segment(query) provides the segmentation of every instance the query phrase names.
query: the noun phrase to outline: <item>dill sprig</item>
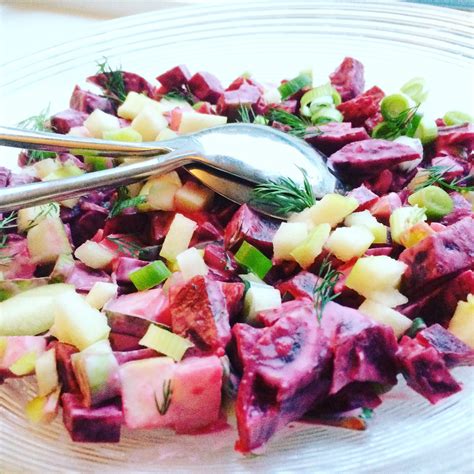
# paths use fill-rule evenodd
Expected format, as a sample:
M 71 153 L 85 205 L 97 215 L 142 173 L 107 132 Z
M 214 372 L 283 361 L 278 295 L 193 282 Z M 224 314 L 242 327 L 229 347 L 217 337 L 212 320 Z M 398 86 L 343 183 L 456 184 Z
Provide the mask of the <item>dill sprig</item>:
M 331 263 L 327 257 L 325 257 L 318 272 L 318 276 L 321 281 L 314 287 L 314 297 L 315 299 L 314 304 L 318 320 L 321 321 L 325 305 L 334 299 L 339 295 L 334 293 L 334 288 L 342 274 L 332 267 Z
M 467 176 L 461 178 L 457 178 L 449 182 L 444 178 L 445 173 L 449 171 L 450 167 L 436 166 L 432 166 L 426 170 L 427 176 L 426 180 L 419 184 L 414 190 L 417 191 L 426 187 L 433 185 L 437 185 L 442 188 L 448 191 L 465 192 L 470 191 L 474 191 L 474 186 L 460 186 L 460 184 L 464 182 L 471 177 Z
M 13 212 L 8 216 L 0 220 L 0 233 L 1 233 L 5 230 L 16 227 L 17 211 Z
M 124 186 L 118 187 L 118 194 L 117 198 L 109 212 L 109 217 L 114 217 L 122 213 L 126 209 L 135 207 L 146 202 L 146 195 L 141 195 L 134 197 L 130 197 L 128 188 Z
M 155 401 L 156 407 L 158 411 L 162 416 L 166 414 L 170 406 L 171 402 L 172 392 L 171 383 L 171 379 L 167 379 L 163 382 L 162 391 L 162 402 L 160 403 L 158 399 L 156 392 L 155 395 Z
M 290 134 L 301 138 L 320 135 L 321 133 L 317 128 L 313 128 L 312 123 L 306 119 L 290 113 L 286 111 L 281 109 L 277 109 L 273 108 L 268 111 L 266 118 L 271 121 L 275 121 L 288 126 L 292 128 L 287 132 Z M 308 131 L 309 127 L 312 127 L 311 131 Z
M 197 101 L 196 98 L 191 91 L 188 85 L 184 85 L 182 89 L 175 88 L 166 93 L 161 96 L 162 99 L 175 100 L 179 100 L 188 102 L 191 106 L 198 102 Z
M 97 62 L 98 70 L 97 74 L 103 74 L 105 77 L 105 81 L 101 85 L 105 92 L 105 97 L 115 101 L 121 104 L 125 101 L 127 95 L 123 75 L 123 71 L 120 69 L 112 69 L 108 62 L 107 58 L 104 57 L 102 62 Z
M 315 204 L 316 200 L 311 186 L 308 179 L 307 173 L 304 169 L 300 168 L 303 175 L 303 186 L 301 186 L 289 178 L 281 178 L 275 181 L 270 181 L 257 185 L 252 192 L 251 202 L 262 204 L 275 209 L 276 214 L 284 216 L 294 212 L 299 212 Z
M 393 140 L 403 135 L 410 135 L 412 137 L 421 118 L 417 113 L 420 103 L 410 108 L 404 110 L 395 117 L 384 121 L 381 127 L 377 129 L 375 138 Z
M 28 226 L 26 227 L 25 232 L 29 231 L 31 229 L 37 225 L 42 219 L 52 215 L 58 215 L 60 207 L 58 203 L 52 202 L 41 208 L 40 212 L 31 220 L 28 222 Z
M 3 233 L 5 232 L 3 231 L 16 227 L 16 223 L 17 213 L 13 211 L 10 215 L 0 220 L 0 252 L 8 248 L 8 235 Z M 3 265 L 8 264 L 16 255 L 0 255 L 0 264 Z
M 122 237 L 113 237 L 109 236 L 105 238 L 117 246 L 118 252 L 122 253 L 127 254 L 134 258 L 139 258 L 140 254 L 142 250 L 142 246 L 133 242 Z

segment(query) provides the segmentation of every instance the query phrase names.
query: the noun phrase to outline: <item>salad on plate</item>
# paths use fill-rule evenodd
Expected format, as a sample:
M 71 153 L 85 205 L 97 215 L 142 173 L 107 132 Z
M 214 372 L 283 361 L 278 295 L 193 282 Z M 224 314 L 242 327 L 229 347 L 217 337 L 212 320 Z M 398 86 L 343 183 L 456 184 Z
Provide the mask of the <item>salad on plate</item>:
M 329 194 L 317 201 L 308 182 L 301 187 L 287 177 L 256 186 L 250 202 L 239 206 L 215 194 L 183 169 L 115 189 L 99 189 L 78 199 L 50 203 L 2 214 L 0 225 L 0 381 L 35 375 L 38 394 L 25 406 L 25 414 L 32 423 L 50 423 L 60 412 L 73 442 L 119 442 L 122 429 L 173 429 L 179 435 L 225 430 L 234 412 L 237 425 L 235 448 L 242 454 L 260 452 L 275 433 L 291 422 L 301 420 L 363 430 L 387 393 L 404 377 L 408 386 L 433 405 L 463 389 L 449 369 L 474 363 L 474 128 L 470 114 L 452 110 L 436 120 L 422 114 L 428 91 L 423 78 L 413 78 L 392 94 L 365 84 L 363 64 L 347 56 L 326 81 L 317 84 L 307 70 L 276 85 L 263 84 L 246 72 L 226 87 L 208 71 L 191 74 L 183 64 L 158 75 L 156 86 L 137 74 L 111 68 L 104 59 L 95 75 L 87 79 L 97 91 L 74 87 L 68 109 L 51 115 L 48 110 L 19 124 L 24 127 L 78 136 L 137 142 L 163 140 L 231 122 L 245 122 L 274 127 L 308 142 L 328 157 L 328 163 L 350 189 L 345 195 Z M 41 180 L 54 180 L 126 165 L 129 160 L 24 150 L 18 158 L 21 173 L 0 167 L 0 186 L 5 187 Z M 251 207 L 255 202 L 271 207 L 275 215 L 291 216 L 282 221 L 259 214 Z

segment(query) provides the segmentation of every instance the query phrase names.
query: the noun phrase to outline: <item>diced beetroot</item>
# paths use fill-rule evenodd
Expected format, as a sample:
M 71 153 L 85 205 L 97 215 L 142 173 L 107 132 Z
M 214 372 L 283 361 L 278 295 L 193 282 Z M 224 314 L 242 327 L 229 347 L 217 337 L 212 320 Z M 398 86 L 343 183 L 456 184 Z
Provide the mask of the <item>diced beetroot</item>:
M 189 87 L 192 93 L 197 97 L 202 100 L 207 101 L 213 104 L 216 104 L 219 98 L 224 91 L 224 90 L 219 80 L 213 75 L 209 73 L 205 72 L 199 72 L 194 74 L 189 81 Z
M 72 109 L 68 109 L 61 112 L 54 114 L 50 119 L 51 125 L 51 129 L 55 132 L 61 134 L 67 134 L 72 127 L 82 126 L 84 122 L 87 118 L 89 114 Z
M 416 160 L 420 159 L 420 154 L 412 148 L 407 145 L 387 140 L 373 139 L 370 139 L 352 143 L 345 146 L 330 157 L 330 161 L 337 171 L 347 176 L 368 175 L 375 175 L 388 168 L 394 167 L 404 162 Z
M 187 85 L 191 77 L 191 75 L 188 69 L 185 65 L 179 65 L 174 67 L 162 74 L 156 77 L 159 82 L 169 90 L 176 89 L 180 89 L 182 86 Z
M 310 318 L 315 317 L 314 310 L 314 304 L 306 298 L 302 299 L 289 301 L 282 303 L 280 307 L 262 311 L 256 315 L 256 321 L 262 325 L 268 327 L 273 325 L 281 318 L 289 316 L 303 317 L 304 316 Z
M 393 180 L 393 173 L 388 169 L 384 169 L 376 176 L 364 182 L 363 184 L 377 195 L 381 196 L 385 194 L 392 188 Z
M 241 86 L 245 84 L 257 87 L 263 94 L 264 90 L 264 89 L 261 84 L 260 84 L 253 79 L 248 77 L 240 76 L 239 75 L 226 89 L 226 91 L 230 91 L 240 89 Z
M 345 122 L 351 122 L 354 127 L 359 127 L 363 126 L 367 119 L 378 113 L 380 109 L 380 103 L 384 96 L 384 92 L 379 88 L 375 86 L 353 99 L 345 102 L 344 102 L 336 107 L 342 113 Z
M 474 217 L 467 217 L 443 230 L 427 237 L 414 246 L 403 251 L 399 259 L 408 265 L 402 280 L 402 292 L 407 295 L 414 294 L 420 289 L 441 279 L 450 277 L 457 273 L 474 268 Z
M 271 255 L 273 250 L 272 240 L 279 226 L 279 221 L 268 218 L 254 211 L 244 204 L 239 209 L 225 228 L 224 240 L 226 248 L 233 249 L 237 249 L 244 240 L 258 248 L 267 255 Z
M 199 224 L 193 235 L 193 238 L 189 246 L 195 246 L 197 243 L 222 240 L 223 238 L 223 229 L 219 226 L 217 226 L 207 220 L 205 223 Z M 191 216 L 190 219 L 194 220 Z
M 152 349 L 148 348 L 139 348 L 135 350 L 121 351 L 115 351 L 114 354 L 120 366 L 126 363 L 131 361 L 147 359 L 159 356 L 159 353 Z
M 285 100 L 278 104 L 270 104 L 267 109 L 273 109 L 282 110 L 289 113 L 294 114 L 296 113 L 298 107 L 299 101 L 297 100 Z
M 76 289 L 81 292 L 88 292 L 93 287 L 96 282 L 110 282 L 110 276 L 106 272 L 99 270 L 95 270 L 91 269 L 82 263 L 80 262 L 75 262 L 74 266 L 71 272 L 67 278 L 66 283 L 74 285 Z
M 290 295 L 292 298 L 296 299 L 309 298 L 310 300 L 314 300 L 314 291 L 320 279 L 315 275 L 307 271 L 301 271 L 290 279 L 279 283 L 276 287 L 280 292 L 283 297 L 286 294 Z
M 461 386 L 456 381 L 450 374 L 442 357 L 438 351 L 432 347 L 427 347 L 423 345 L 417 340 L 404 336 L 399 343 L 399 349 L 397 356 L 404 376 L 407 382 L 407 385 L 427 399 L 433 404 L 461 390 Z
M 296 312 L 280 317 L 272 326 L 259 329 L 253 328 L 245 324 L 236 324 L 233 329 L 239 355 L 244 370 L 238 391 L 236 410 L 239 439 L 236 444 L 236 449 L 245 453 L 258 449 L 266 443 L 275 432 L 290 422 L 298 419 L 318 400 L 326 396 L 329 385 L 329 377 L 331 354 L 328 342 L 318 325 L 314 310 L 309 315 L 305 312 Z M 309 304 L 301 301 L 289 303 Z
M 231 322 L 235 320 L 239 315 L 242 309 L 243 305 L 243 299 L 245 288 L 245 284 L 238 282 L 218 282 L 219 285 L 224 295 L 225 300 L 227 309 Z
M 279 281 L 287 279 L 293 276 L 301 270 L 301 267 L 294 261 L 281 261 L 279 262 L 275 262 L 265 277 L 265 281 L 269 284 L 275 286 Z M 314 263 L 310 270 L 313 272 Z
M 443 174 L 443 176 L 446 180 L 451 181 L 464 175 L 465 170 L 463 166 L 451 156 L 439 156 L 432 159 L 432 166 L 440 166 L 447 169 Z
M 401 198 L 397 194 L 393 192 L 379 198 L 369 209 L 371 214 L 384 224 L 388 224 L 390 216 L 394 210 L 402 206 Z
M 212 268 L 219 270 L 223 272 L 229 273 L 229 275 L 236 275 L 239 270 L 239 266 L 235 260 L 231 252 L 225 250 L 221 245 L 215 244 L 210 244 L 206 246 L 204 253 L 204 260 L 207 265 Z
M 474 366 L 474 349 L 470 347 L 450 332 L 438 324 L 435 324 L 417 333 L 416 338 L 420 343 L 428 347 L 430 346 L 435 348 L 443 357 L 445 362 L 448 367 L 454 367 L 462 365 Z
M 105 222 L 104 231 L 104 237 L 113 234 L 125 234 L 131 232 L 135 233 L 140 235 L 144 231 L 147 224 L 147 220 L 148 216 L 142 213 L 137 213 L 124 213 L 118 216 L 106 219 L 108 220 Z
M 133 91 L 135 92 L 144 94 L 150 97 L 153 97 L 153 86 L 147 81 L 142 77 L 134 73 L 123 71 L 121 71 L 124 87 L 126 93 Z M 108 87 L 110 73 L 100 73 L 93 76 L 88 77 L 87 81 L 96 85 L 102 88 L 105 92 L 110 94 Z
M 242 107 L 253 110 L 254 112 L 258 114 L 260 110 L 257 110 L 259 102 L 262 103 L 262 92 L 258 87 L 246 84 L 243 84 L 239 89 L 226 91 L 222 93 L 217 103 L 217 111 L 219 115 L 225 115 L 232 120 L 241 120 L 240 114 L 239 112 Z M 263 107 L 261 103 L 260 108 Z
M 389 246 L 382 246 L 380 247 L 376 247 L 368 249 L 365 253 L 366 256 L 390 256 L 393 252 L 393 247 Z
M 41 355 L 46 349 L 46 339 L 42 336 L 7 336 L 0 338 L 2 341 L 6 341 L 6 346 L 0 355 L 0 379 L 11 377 L 15 377 L 15 375 L 9 371 L 10 366 L 22 357 L 30 353 L 36 353 L 37 356 Z
M 139 337 L 133 336 L 112 331 L 109 336 L 109 340 L 113 351 L 121 352 L 128 351 L 132 351 L 140 349 L 139 341 L 140 339 Z
M 156 428 L 167 427 L 175 429 L 178 433 L 190 433 L 214 424 L 218 420 L 221 401 L 222 376 L 223 370 L 218 357 L 212 356 L 203 358 L 192 357 L 184 360 L 177 364 L 168 358 L 159 357 L 129 362 L 120 367 L 123 389 L 123 398 L 124 420 L 127 427 L 134 428 Z M 169 406 L 166 407 L 165 395 L 167 390 L 169 386 Z
M 75 353 L 79 352 L 77 348 L 71 345 L 60 342 L 55 343 L 55 351 L 58 374 L 62 385 L 62 391 L 68 393 L 81 393 L 72 366 L 71 355 Z
M 330 76 L 331 83 L 339 93 L 343 101 L 349 100 L 359 95 L 363 91 L 365 83 L 364 78 L 364 67 L 362 63 L 355 59 L 347 56 L 338 67 Z
M 159 244 L 163 242 L 165 238 L 175 214 L 176 213 L 171 212 L 161 211 L 150 214 L 149 231 L 149 239 L 151 243 L 155 244 Z
M 223 356 L 225 348 L 231 337 L 229 322 L 229 315 L 225 298 L 220 283 L 206 277 L 196 276 L 183 285 L 171 286 L 169 293 L 170 307 L 172 322 L 172 328 L 175 333 L 191 339 L 197 347 L 205 351 L 210 351 Z
M 105 112 L 106 113 L 112 114 L 115 112 L 114 107 L 110 100 L 104 97 L 102 97 L 89 91 L 81 89 L 78 85 L 76 85 L 71 96 L 69 105 L 71 109 L 72 109 L 89 114 L 97 109 Z
M 38 180 L 33 176 L 25 173 L 11 173 L 7 187 L 13 187 L 31 183 L 32 183 Z
M 123 315 L 133 316 L 145 319 L 166 325 L 171 325 L 171 320 L 169 303 L 167 295 L 163 291 L 161 287 L 155 289 L 122 295 L 106 303 L 104 309 L 109 313 L 117 313 Z
M 132 272 L 147 265 L 149 262 L 133 258 L 127 257 L 118 257 L 113 264 L 113 272 L 117 283 L 122 284 L 130 284 L 131 282 L 129 275 Z
M 122 422 L 122 412 L 117 403 L 115 403 L 95 408 L 86 408 L 83 404 L 81 396 L 76 394 L 64 393 L 61 398 L 63 409 L 63 418 L 64 424 L 70 435 L 72 440 L 76 442 L 119 442 Z
M 372 134 L 373 131 L 376 126 L 380 123 L 384 121 L 384 119 L 381 113 L 382 112 L 376 112 L 375 114 L 365 120 L 364 125 L 364 127 L 369 134 Z
M 215 115 L 217 114 L 216 107 L 208 102 L 202 101 L 201 101 L 200 105 L 195 108 L 195 111 L 199 113 L 207 114 L 211 115 Z M 176 129 L 171 128 L 174 130 L 178 130 L 179 126 L 178 125 Z
M 79 246 L 87 240 L 93 237 L 99 229 L 103 227 L 107 217 L 107 211 L 101 210 L 91 210 L 82 213 L 78 219 L 72 224 L 72 235 L 75 246 Z
M 355 309 L 345 307 L 333 302 L 328 302 L 324 309 L 321 321 L 321 328 L 329 339 L 334 350 L 334 371 L 330 394 L 334 394 L 350 383 L 355 382 L 374 382 L 386 385 L 396 385 L 397 366 L 396 359 L 397 343 L 392 328 L 374 322 Z
M 357 128 L 346 127 L 347 123 L 337 123 L 335 122 L 319 126 L 319 130 L 323 133 L 319 135 L 308 136 L 305 140 L 320 151 L 327 155 L 331 155 L 346 145 L 353 142 L 365 140 L 370 138 L 365 129 L 361 127 Z
M 412 319 L 418 317 L 422 317 L 428 325 L 438 323 L 447 326 L 455 311 L 458 301 L 462 300 L 465 301 L 469 293 L 474 293 L 474 272 L 470 270 L 464 272 L 437 288 L 427 294 L 412 300 L 404 306 L 396 309 Z
M 4 246 L 0 250 L 0 264 L 4 279 L 28 279 L 33 278 L 37 265 L 31 260 L 26 239 L 16 234 L 9 234 Z
M 355 188 L 348 193 L 348 196 L 355 198 L 358 202 L 359 206 L 355 211 L 362 211 L 370 208 L 379 198 L 378 196 L 365 186 L 362 185 L 356 188 Z
M 437 151 L 442 150 L 447 146 L 456 145 L 460 145 L 466 147 L 471 153 L 474 147 L 474 124 L 470 123 L 465 124 L 445 127 L 438 127 L 438 137 L 436 141 L 436 147 Z
M 457 192 L 451 192 L 450 196 L 453 202 L 453 210 L 448 214 L 443 217 L 441 221 L 442 224 L 449 225 L 459 221 L 466 217 L 473 215 L 472 204 L 459 193 Z

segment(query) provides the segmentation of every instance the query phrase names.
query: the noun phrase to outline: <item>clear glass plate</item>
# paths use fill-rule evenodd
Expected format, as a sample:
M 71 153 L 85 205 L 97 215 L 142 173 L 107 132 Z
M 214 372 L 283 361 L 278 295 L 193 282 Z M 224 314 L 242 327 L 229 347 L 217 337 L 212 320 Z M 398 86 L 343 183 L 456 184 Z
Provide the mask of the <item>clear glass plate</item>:
M 410 4 L 390 2 L 323 2 L 287 1 L 258 1 L 196 6 L 143 14 L 108 22 L 92 30 L 80 41 L 58 40 L 58 46 L 4 65 L 0 78 L 0 123 L 13 124 L 51 104 L 52 112 L 66 108 L 73 86 L 96 71 L 95 62 L 105 56 L 115 65 L 138 72 L 151 79 L 169 67 L 185 62 L 192 71 L 209 70 L 228 82 L 244 71 L 251 71 L 259 79 L 273 82 L 311 67 L 322 83 L 345 55 L 355 56 L 366 65 L 367 87 L 376 84 L 388 91 L 394 91 L 409 78 L 420 75 L 427 78 L 432 89 L 427 113 L 437 115 L 449 109 L 473 110 L 473 82 L 472 19 L 468 13 Z M 367 432 L 359 432 L 295 423 L 271 442 L 264 455 L 245 458 L 232 451 L 236 433 L 231 429 L 218 433 L 196 436 L 180 436 L 160 431 L 124 431 L 119 445 L 72 444 L 59 418 L 50 426 L 31 426 L 24 420 L 23 406 L 35 390 L 30 381 L 7 381 L 0 389 L 0 472 L 21 471 L 101 471 L 316 472 L 472 472 L 474 437 L 474 383 L 472 370 L 464 368 L 453 372 L 464 385 L 464 391 L 434 406 L 401 384 L 386 396 Z M 16 154 L 2 148 L 0 162 L 13 164 Z

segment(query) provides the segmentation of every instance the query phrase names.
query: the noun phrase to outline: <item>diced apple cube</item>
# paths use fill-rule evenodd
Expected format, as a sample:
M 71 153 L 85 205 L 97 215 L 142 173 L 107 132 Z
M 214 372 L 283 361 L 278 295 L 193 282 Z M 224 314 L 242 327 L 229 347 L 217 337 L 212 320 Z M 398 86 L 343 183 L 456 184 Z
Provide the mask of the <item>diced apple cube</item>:
M 132 120 L 143 110 L 146 106 L 154 108 L 157 112 L 163 112 L 163 108 L 160 103 L 150 98 L 143 94 L 140 94 L 134 91 L 132 91 L 127 94 L 125 101 L 121 104 L 117 110 L 117 115 L 122 118 Z
M 192 181 L 188 181 L 175 193 L 174 203 L 177 210 L 181 212 L 196 212 L 204 210 L 211 204 L 214 197 L 214 192 L 208 188 L 200 185 Z
M 96 269 L 100 269 L 108 267 L 112 261 L 115 257 L 115 254 L 108 249 L 96 242 L 89 240 L 78 247 L 74 253 L 75 257 L 85 264 L 91 268 Z
M 59 384 L 56 362 L 55 349 L 53 348 L 40 355 L 36 360 L 35 371 L 38 387 L 38 396 L 43 397 L 49 394 L 57 388 Z
M 179 254 L 186 250 L 189 246 L 190 241 L 197 226 L 196 222 L 178 213 L 174 217 L 164 241 L 159 255 L 170 261 L 174 261 Z
M 280 291 L 268 285 L 252 284 L 245 294 L 244 303 L 244 312 L 247 322 L 251 323 L 255 320 L 255 316 L 260 312 L 264 310 L 273 309 L 277 308 L 281 306 L 281 296 Z
M 109 301 L 117 296 L 118 287 L 115 283 L 101 282 L 96 282 L 87 295 L 85 299 L 88 304 L 93 307 L 100 310 Z
M 168 140 L 176 138 L 178 135 L 177 133 L 169 128 L 164 128 L 164 129 L 160 131 L 155 140 L 158 141 Z
M 335 229 L 329 237 L 325 245 L 325 247 L 339 259 L 343 261 L 347 261 L 355 257 L 362 256 L 374 241 L 374 237 L 371 231 L 366 226 L 354 226 L 350 227 L 342 227 Z
M 55 159 L 51 158 L 48 158 L 35 162 L 33 166 L 35 168 L 36 174 L 41 180 L 49 174 L 52 173 L 60 168 L 62 166 Z
M 102 110 L 96 109 L 89 116 L 85 121 L 84 125 L 93 137 L 98 138 L 102 138 L 104 132 L 120 129 L 120 123 L 118 118 L 110 114 L 105 113 Z
M 459 301 L 457 305 L 456 310 L 449 324 L 448 329 L 457 337 L 472 348 L 474 348 L 474 294 L 469 294 L 467 297 L 467 301 Z
M 55 203 L 41 205 L 25 208 L 19 210 L 17 216 L 17 226 L 19 232 L 25 232 L 36 225 L 47 217 L 59 217 L 60 211 L 59 205 Z
M 54 324 L 51 330 L 52 334 L 60 341 L 73 345 L 79 349 L 82 350 L 96 342 L 108 337 L 110 330 L 108 325 L 106 316 L 96 309 L 91 307 L 77 292 L 56 298 L 54 312 Z
M 278 229 L 273 238 L 273 255 L 276 260 L 293 260 L 291 252 L 304 242 L 308 236 L 308 225 L 304 222 L 295 222 L 289 223 L 283 222 Z
M 205 129 L 225 124 L 227 123 L 227 117 L 223 116 L 215 115 L 205 114 L 194 112 L 185 112 L 187 111 L 181 113 L 181 119 L 178 131 L 180 134 L 184 134 L 196 132 Z
M 326 223 L 330 224 L 333 228 L 340 223 L 359 206 L 358 202 L 355 198 L 336 194 L 327 194 L 319 201 L 316 204 L 300 213 L 292 215 L 289 220 L 291 222 L 302 222 L 304 221 L 316 225 Z
M 27 238 L 28 249 L 31 257 L 36 263 L 41 264 L 54 263 L 60 254 L 71 254 L 72 250 L 64 225 L 59 217 L 48 216 L 28 231 Z
M 179 254 L 176 258 L 177 263 L 180 271 L 185 281 L 190 279 L 197 275 L 207 275 L 208 271 L 208 267 L 204 261 L 202 254 L 194 247 L 192 247 Z
M 305 240 L 291 252 L 291 255 L 298 264 L 303 268 L 307 268 L 312 265 L 314 261 L 321 253 L 324 245 L 330 235 L 331 227 L 329 224 L 319 224 L 310 233 L 306 240 Z
M 367 299 L 358 307 L 359 311 L 368 316 L 375 321 L 379 323 L 385 324 L 393 328 L 396 337 L 399 338 L 409 329 L 412 323 L 412 320 L 395 310 L 377 302 Z
M 167 127 L 168 123 L 160 111 L 153 107 L 146 105 L 133 120 L 131 125 L 133 129 L 141 134 L 143 141 L 153 141 L 161 130 Z
M 364 226 L 368 228 L 372 233 L 374 237 L 374 243 L 379 244 L 383 243 L 387 243 L 387 227 L 383 224 L 378 222 L 376 218 L 367 210 L 362 211 L 353 213 L 346 217 L 344 221 L 345 226 L 350 227 L 355 225 Z
M 61 389 L 59 387 L 51 393 L 44 396 L 38 396 L 28 402 L 25 408 L 25 413 L 28 420 L 33 423 L 49 423 L 54 420 L 58 412 Z
M 138 209 L 143 212 L 147 212 L 154 209 L 159 210 L 174 210 L 174 199 L 176 191 L 183 185 L 176 170 L 160 176 L 149 178 L 138 193 L 141 195 L 147 196 L 147 202 L 139 205 Z M 151 197 L 150 194 L 152 188 L 154 188 Z

